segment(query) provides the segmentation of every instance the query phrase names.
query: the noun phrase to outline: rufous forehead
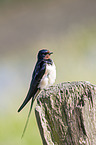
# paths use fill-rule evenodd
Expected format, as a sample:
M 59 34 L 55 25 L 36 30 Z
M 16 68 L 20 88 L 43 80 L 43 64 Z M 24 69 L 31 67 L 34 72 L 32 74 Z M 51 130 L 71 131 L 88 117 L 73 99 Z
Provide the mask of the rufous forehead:
M 50 53 L 50 51 L 48 50 L 45 52 Z M 46 49 L 45 47 L 44 49 Z

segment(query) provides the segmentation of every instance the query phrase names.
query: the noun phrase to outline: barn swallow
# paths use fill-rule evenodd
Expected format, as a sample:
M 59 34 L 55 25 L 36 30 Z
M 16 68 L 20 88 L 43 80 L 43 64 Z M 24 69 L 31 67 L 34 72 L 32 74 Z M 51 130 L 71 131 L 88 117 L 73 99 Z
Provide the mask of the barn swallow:
M 27 120 L 25 126 L 22 136 L 22 138 L 24 134 L 28 123 L 32 108 L 33 104 L 33 103 L 35 99 L 38 95 L 42 89 L 46 89 L 47 87 L 52 85 L 55 81 L 56 77 L 56 68 L 54 63 L 50 57 L 51 54 L 53 54 L 53 52 L 51 52 L 45 49 L 43 49 L 39 51 L 37 57 L 37 62 L 35 66 L 35 68 L 32 75 L 32 79 L 30 85 L 29 90 L 26 97 L 24 101 L 18 110 L 19 113 L 25 106 L 29 101 L 31 98 L 31 105 Z

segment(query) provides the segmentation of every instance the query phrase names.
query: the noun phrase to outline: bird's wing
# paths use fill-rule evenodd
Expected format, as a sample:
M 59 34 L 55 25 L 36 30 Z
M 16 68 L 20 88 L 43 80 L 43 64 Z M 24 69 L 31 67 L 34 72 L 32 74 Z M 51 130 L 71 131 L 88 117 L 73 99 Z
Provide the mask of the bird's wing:
M 37 62 L 35 69 L 33 73 L 32 80 L 30 84 L 30 87 L 27 95 L 24 101 L 18 110 L 18 112 L 20 112 L 28 102 L 31 98 L 32 96 L 34 99 L 34 96 L 39 89 L 38 86 L 40 82 L 40 81 L 45 73 L 46 67 L 46 63 L 43 61 L 39 62 Z

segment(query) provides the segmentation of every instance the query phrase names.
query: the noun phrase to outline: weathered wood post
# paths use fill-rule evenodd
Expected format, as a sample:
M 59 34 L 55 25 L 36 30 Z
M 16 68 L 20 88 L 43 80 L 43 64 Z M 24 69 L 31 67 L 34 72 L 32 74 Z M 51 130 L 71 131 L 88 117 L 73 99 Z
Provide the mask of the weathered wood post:
M 37 99 L 37 104 L 35 109 L 35 113 L 38 125 L 42 139 L 43 144 L 46 145 L 96 145 L 96 86 L 91 84 L 92 83 L 86 82 L 81 81 L 79 82 L 72 82 L 62 83 L 55 86 L 53 86 L 48 89 L 41 92 Z

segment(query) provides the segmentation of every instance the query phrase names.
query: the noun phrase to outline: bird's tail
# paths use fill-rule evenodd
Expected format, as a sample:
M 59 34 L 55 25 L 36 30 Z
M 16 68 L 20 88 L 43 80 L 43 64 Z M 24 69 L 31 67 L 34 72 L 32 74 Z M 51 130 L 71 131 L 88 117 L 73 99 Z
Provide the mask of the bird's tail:
M 25 132 L 28 124 L 29 119 L 32 109 L 33 104 L 35 100 L 35 99 L 40 92 L 41 90 L 39 88 L 35 95 L 32 99 L 30 108 L 27 119 L 25 126 L 23 131 L 21 139 L 22 138 L 23 138 Z
M 31 112 L 34 100 L 34 98 L 32 98 L 30 109 L 28 115 L 26 123 L 23 131 L 21 139 L 22 138 L 23 138 L 25 132 L 28 124 L 29 119 Z

